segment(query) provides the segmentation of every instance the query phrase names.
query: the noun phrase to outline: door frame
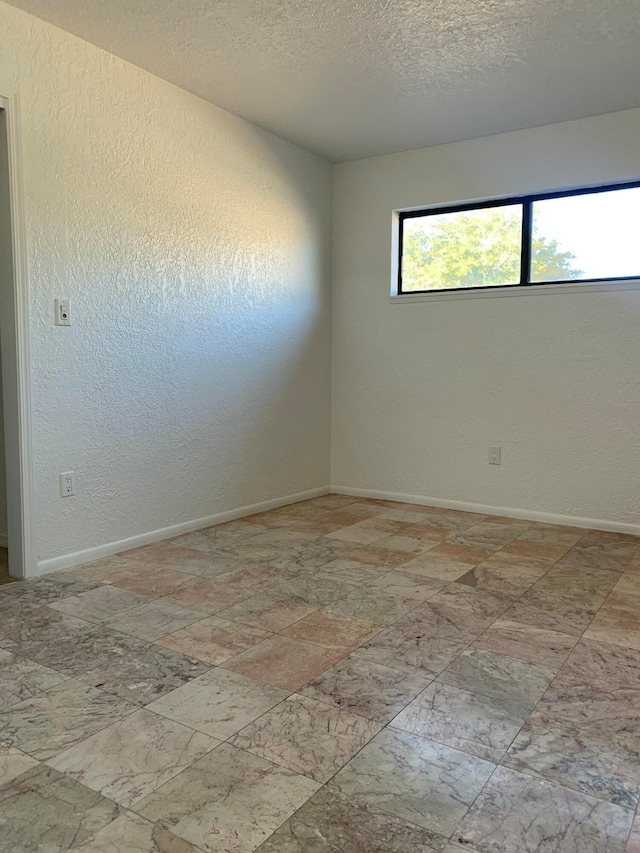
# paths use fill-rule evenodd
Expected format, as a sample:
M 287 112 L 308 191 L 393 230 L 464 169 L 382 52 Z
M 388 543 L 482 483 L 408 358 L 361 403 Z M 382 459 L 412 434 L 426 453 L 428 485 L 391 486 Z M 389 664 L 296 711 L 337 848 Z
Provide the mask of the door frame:
M 0 81 L 0 106 L 6 131 L 13 287 L 1 296 L 7 308 L 7 318 L 2 324 L 2 362 L 9 549 L 9 571 L 15 577 L 28 578 L 37 575 L 37 551 L 36 547 L 30 358 L 30 295 L 28 274 L 20 125 L 20 106 L 18 92 Z

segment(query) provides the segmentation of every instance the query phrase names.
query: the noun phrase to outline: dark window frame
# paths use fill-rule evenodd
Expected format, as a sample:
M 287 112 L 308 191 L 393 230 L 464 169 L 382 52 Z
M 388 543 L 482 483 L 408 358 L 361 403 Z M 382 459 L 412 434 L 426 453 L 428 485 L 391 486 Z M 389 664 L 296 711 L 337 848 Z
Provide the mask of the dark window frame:
M 551 199 L 595 194 L 627 189 L 640 188 L 640 181 L 634 181 L 568 190 L 549 192 L 459 204 L 455 204 L 404 211 L 398 211 L 398 251 L 397 296 L 408 296 L 422 294 L 458 293 L 484 291 L 553 285 L 576 285 L 613 282 L 626 282 L 640 280 L 640 272 L 633 276 L 597 278 L 565 279 L 541 282 L 531 281 L 531 250 L 533 235 L 533 204 L 539 201 Z M 402 273 L 404 242 L 404 220 L 434 215 L 507 206 L 522 205 L 523 214 L 522 218 L 520 282 L 512 284 L 488 285 L 477 286 L 403 291 L 402 286 Z

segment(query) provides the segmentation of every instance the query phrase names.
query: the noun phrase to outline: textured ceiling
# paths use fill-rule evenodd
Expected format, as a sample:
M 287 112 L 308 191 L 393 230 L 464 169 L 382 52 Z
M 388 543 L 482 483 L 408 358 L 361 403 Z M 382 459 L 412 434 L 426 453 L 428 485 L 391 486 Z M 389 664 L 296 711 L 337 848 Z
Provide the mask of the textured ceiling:
M 640 106 L 640 4 L 635 0 L 383 0 L 107 0 L 10 0 L 13 4 L 335 162 L 360 158 Z

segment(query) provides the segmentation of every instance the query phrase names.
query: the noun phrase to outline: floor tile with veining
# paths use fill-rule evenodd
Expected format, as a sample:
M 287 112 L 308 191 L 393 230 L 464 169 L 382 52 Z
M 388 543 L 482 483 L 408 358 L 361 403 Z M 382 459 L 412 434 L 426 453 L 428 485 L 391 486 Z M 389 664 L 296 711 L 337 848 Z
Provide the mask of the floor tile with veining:
M 0 853 L 439 853 L 640 853 L 638 820 L 626 839 L 640 799 L 640 537 L 392 501 L 326 494 L 28 581 L 0 584 Z
M 135 805 L 135 811 L 209 853 L 251 853 L 293 814 L 319 788 L 319 783 L 225 743 L 193 764 L 181 774 Z
M 40 760 L 48 759 L 135 710 L 134 705 L 113 695 L 97 689 L 74 679 L 70 679 L 11 707 L 0 715 L 0 738 L 17 747 L 31 756 Z
M 242 674 L 290 691 L 298 690 L 345 656 L 343 651 L 330 650 L 317 645 L 298 641 L 280 636 L 274 636 L 229 660 L 223 665 L 225 669 Z
M 500 761 L 511 743 L 526 720 L 526 715 L 518 705 L 513 706 L 508 700 L 470 692 L 440 683 L 432 683 L 390 723 L 393 727 L 422 736 L 496 763 Z
M 154 824 L 131 812 L 126 812 L 100 830 L 82 845 L 73 848 L 74 853 L 130 853 L 199 853 L 197 848 L 172 833 L 164 827 Z
M 304 696 L 293 695 L 253 722 L 232 738 L 231 742 L 235 745 L 306 776 L 320 782 L 326 782 L 382 728 L 382 724 Z
M 441 853 L 446 842 L 443 837 L 357 801 L 348 799 L 339 793 L 324 788 L 316 794 L 259 848 L 258 853 L 332 853 L 338 851 L 349 853 Z
M 5 741 L 0 741 L 0 788 L 27 771 L 32 769 L 38 765 L 38 760 L 31 757 Z
M 0 853 L 30 853 L 34 851 L 45 853 L 61 853 L 75 848 L 122 814 L 122 808 L 110 800 L 61 774 L 53 768 L 39 766 L 28 771 L 0 788 Z
M 494 769 L 494 764 L 409 733 L 386 729 L 378 735 L 334 777 L 330 785 L 350 797 L 444 836 L 449 836 L 474 800 Z
M 336 664 L 300 690 L 301 694 L 365 717 L 387 723 L 419 693 L 430 682 L 430 677 L 417 674 L 410 674 L 365 660 L 352 655 Z
M 623 853 L 632 815 L 616 806 L 567 790 L 559 785 L 534 778 L 499 767 L 454 834 L 462 843 L 459 849 L 483 853 L 514 853 L 518 851 L 544 851 L 550 853 Z
M 535 664 L 505 655 L 478 649 L 472 648 L 466 650 L 437 677 L 439 682 L 508 703 L 518 715 L 527 716 L 531 713 L 555 675 L 555 671 L 540 664 Z
M 577 637 L 510 621 L 504 618 L 496 621 L 477 639 L 472 648 L 490 651 L 538 664 L 556 670 L 563 664 L 577 643 Z
M 5 711 L 12 706 L 48 689 L 66 680 L 66 676 L 57 671 L 41 665 L 22 657 L 13 654 L 0 649 L 0 712 Z
M 48 763 L 64 774 L 126 807 L 130 806 L 172 778 L 219 744 L 217 740 L 145 709 L 141 709 L 55 756 Z
M 318 644 L 330 649 L 349 651 L 364 643 L 383 630 L 384 626 L 360 617 L 346 615 L 328 610 L 319 610 L 281 631 L 282 635 L 295 639 Z
M 265 631 L 213 616 L 197 622 L 188 627 L 167 635 L 158 640 L 159 645 L 218 666 L 246 649 L 256 645 L 270 635 Z
M 288 691 L 219 668 L 214 669 L 147 706 L 148 710 L 164 716 L 221 740 L 225 740 L 288 697 Z

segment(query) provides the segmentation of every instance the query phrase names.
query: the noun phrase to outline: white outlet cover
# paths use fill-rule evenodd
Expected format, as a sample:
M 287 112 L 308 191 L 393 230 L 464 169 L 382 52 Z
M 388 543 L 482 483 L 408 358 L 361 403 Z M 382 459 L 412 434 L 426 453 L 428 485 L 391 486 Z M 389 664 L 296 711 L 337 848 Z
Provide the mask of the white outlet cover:
M 75 493 L 74 471 L 70 471 L 68 472 L 61 472 L 59 476 L 59 481 L 60 497 L 72 497 Z
M 488 460 L 489 464 L 496 465 L 501 465 L 501 446 L 493 446 L 489 447 L 488 456 Z

